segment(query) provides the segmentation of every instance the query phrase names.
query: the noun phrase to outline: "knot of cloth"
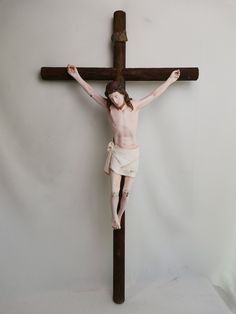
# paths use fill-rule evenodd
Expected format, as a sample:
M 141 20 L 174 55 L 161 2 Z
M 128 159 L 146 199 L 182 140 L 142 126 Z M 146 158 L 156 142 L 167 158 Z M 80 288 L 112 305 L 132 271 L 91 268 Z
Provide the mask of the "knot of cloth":
M 128 41 L 128 40 L 127 36 L 126 31 L 121 31 L 123 32 L 114 32 L 111 37 L 112 42 L 124 42 Z
M 110 141 L 107 146 L 107 151 L 109 152 L 113 150 L 114 150 L 114 145 L 115 145 L 113 141 Z
M 107 146 L 107 156 L 104 168 L 105 173 L 109 174 L 110 173 L 110 169 L 109 168 L 111 160 L 112 152 L 114 149 L 115 145 L 113 141 L 110 141 Z

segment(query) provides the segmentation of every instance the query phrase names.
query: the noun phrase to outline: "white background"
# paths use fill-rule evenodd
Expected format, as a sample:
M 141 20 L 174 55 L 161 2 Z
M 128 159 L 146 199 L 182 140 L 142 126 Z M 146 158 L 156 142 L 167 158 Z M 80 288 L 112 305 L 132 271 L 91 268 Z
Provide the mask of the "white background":
M 112 138 L 104 109 L 94 102 L 75 81 L 43 81 L 40 77 L 40 67 L 45 66 L 66 67 L 68 63 L 83 67 L 112 67 L 112 49 L 111 40 L 113 12 L 120 9 L 126 12 L 128 41 L 126 47 L 126 67 L 199 67 L 200 75 L 197 81 L 175 82 L 163 95 L 141 111 L 138 138 L 141 151 L 139 171 L 132 189 L 126 214 L 126 286 L 144 285 L 157 280 L 170 280 L 190 271 L 206 277 L 224 296 L 232 307 L 236 293 L 235 200 L 236 169 L 235 164 L 236 151 L 235 146 L 235 108 L 236 2 L 232 0 L 173 1 L 169 0 L 125 1 L 92 0 L 8 1 L 0 0 L 0 7 L 0 189 L 0 296 L 2 300 L 10 300 L 18 296 L 36 292 L 56 289 L 73 290 L 79 287 L 90 289 L 105 287 L 112 289 L 112 254 L 113 236 L 109 203 L 110 193 L 110 179 L 103 171 L 106 154 L 106 145 Z M 142 98 L 162 82 L 126 82 L 127 91 L 133 99 Z M 103 95 L 106 82 L 90 81 L 91 85 Z

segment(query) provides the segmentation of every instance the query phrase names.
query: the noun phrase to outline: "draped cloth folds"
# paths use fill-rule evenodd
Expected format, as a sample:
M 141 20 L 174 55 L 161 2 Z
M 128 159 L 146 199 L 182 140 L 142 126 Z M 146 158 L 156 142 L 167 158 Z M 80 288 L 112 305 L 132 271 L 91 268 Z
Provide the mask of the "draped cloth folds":
M 110 169 L 111 169 L 115 172 L 121 175 L 135 177 L 137 173 L 138 169 L 139 161 L 139 147 L 130 149 L 124 148 L 121 147 L 117 145 L 112 141 L 110 141 L 107 146 L 107 157 L 105 162 L 104 171 L 106 174 L 110 175 Z

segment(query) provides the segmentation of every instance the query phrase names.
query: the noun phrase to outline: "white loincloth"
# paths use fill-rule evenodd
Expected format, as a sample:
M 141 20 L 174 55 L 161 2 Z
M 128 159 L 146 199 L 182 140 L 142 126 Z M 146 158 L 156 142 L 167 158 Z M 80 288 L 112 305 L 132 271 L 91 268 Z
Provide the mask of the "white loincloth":
M 111 169 L 115 172 L 121 175 L 133 177 L 135 177 L 138 169 L 139 161 L 139 147 L 132 149 L 126 149 L 122 148 L 117 145 L 112 141 L 108 143 L 107 148 L 107 156 L 104 168 L 104 170 L 106 174 L 110 175 L 110 169 Z

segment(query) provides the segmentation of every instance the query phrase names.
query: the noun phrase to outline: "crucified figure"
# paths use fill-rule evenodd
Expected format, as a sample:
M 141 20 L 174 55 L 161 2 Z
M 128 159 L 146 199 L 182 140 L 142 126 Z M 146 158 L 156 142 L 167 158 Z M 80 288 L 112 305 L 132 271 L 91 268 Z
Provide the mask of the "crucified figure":
M 139 114 L 140 110 L 162 94 L 167 88 L 179 78 L 180 74 L 180 70 L 173 71 L 167 80 L 145 97 L 139 100 L 133 100 L 127 93 L 121 80 L 116 80 L 109 82 L 106 86 L 105 94 L 106 98 L 102 96 L 90 85 L 84 80 L 82 78 L 74 65 L 68 64 L 67 68 L 67 72 L 77 81 L 90 97 L 91 97 L 106 110 L 108 119 L 113 133 L 113 140 L 108 143 L 107 148 L 107 157 L 104 168 L 105 173 L 111 176 L 111 201 L 112 223 L 112 229 L 121 229 L 121 219 L 127 205 L 129 193 L 138 169 L 139 159 L 139 147 L 136 136 L 137 131 Z M 117 214 L 117 208 L 119 200 L 120 184 L 122 174 L 125 177 L 119 212 Z

